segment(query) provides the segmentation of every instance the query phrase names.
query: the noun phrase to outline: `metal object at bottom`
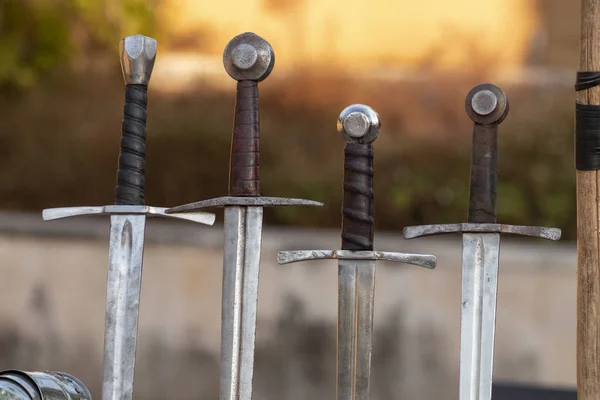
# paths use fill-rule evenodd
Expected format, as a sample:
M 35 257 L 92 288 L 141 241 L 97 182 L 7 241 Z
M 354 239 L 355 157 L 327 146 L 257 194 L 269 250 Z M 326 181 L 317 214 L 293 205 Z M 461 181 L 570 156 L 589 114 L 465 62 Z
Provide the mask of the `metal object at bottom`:
M 92 398 L 90 393 L 86 386 L 77 378 L 69 374 L 62 372 L 49 371 L 43 372 L 32 372 L 16 370 L 8 370 L 0 372 L 0 400 L 91 400 Z

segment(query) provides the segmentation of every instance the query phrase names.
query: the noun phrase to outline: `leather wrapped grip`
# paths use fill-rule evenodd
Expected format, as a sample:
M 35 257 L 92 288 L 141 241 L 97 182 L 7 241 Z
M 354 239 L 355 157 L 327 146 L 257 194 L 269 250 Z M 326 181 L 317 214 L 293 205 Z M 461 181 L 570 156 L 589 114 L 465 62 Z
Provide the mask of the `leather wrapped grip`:
M 373 179 L 374 174 L 373 165 L 374 152 L 371 144 L 347 143 L 345 147 L 344 176 L 344 192 L 342 210 L 343 217 L 342 222 L 342 250 L 368 251 L 373 250 L 374 226 L 374 202 Z
M 498 123 L 486 125 L 474 123 L 471 171 L 470 196 L 469 205 L 468 222 L 473 223 L 496 223 L 497 172 L 498 160 Z
M 120 153 L 119 157 L 115 201 L 115 205 L 145 205 L 145 158 L 146 146 L 147 86 L 130 84 L 125 86 L 125 95 L 124 114 L 122 122 L 122 131 Z
M 258 85 L 256 81 L 238 81 L 235 111 L 235 115 L 231 150 L 229 192 L 230 196 L 259 196 L 259 141 L 260 137 L 259 120 Z

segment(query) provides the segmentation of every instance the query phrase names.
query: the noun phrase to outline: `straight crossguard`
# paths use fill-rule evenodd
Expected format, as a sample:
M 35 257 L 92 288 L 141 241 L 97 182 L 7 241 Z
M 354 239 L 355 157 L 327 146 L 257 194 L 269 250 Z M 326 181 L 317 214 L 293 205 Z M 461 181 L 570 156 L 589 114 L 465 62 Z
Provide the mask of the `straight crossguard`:
M 259 193 L 259 117 L 258 84 L 270 74 L 274 65 L 274 53 L 269 43 L 254 33 L 247 32 L 233 38 L 225 48 L 223 58 L 225 69 L 230 76 L 237 81 L 237 91 L 230 163 L 229 196 L 196 202 L 172 208 L 165 212 L 187 212 L 216 207 L 224 207 L 224 246 L 222 302 L 220 400 L 249 400 L 252 396 L 254 357 L 263 210 L 266 206 L 322 206 L 322 203 L 307 200 L 271 197 L 261 197 Z
M 466 113 L 474 121 L 469 210 L 468 215 L 468 223 L 445 225 L 434 225 L 405 227 L 404 238 L 410 239 L 422 236 L 455 232 L 462 233 L 463 238 L 460 367 L 460 400 L 491 400 L 498 270 L 500 233 L 538 237 L 551 240 L 560 240 L 561 233 L 560 229 L 525 226 L 516 226 L 496 224 L 497 148 L 498 125 L 506 118 L 509 108 L 508 100 L 501 89 L 491 84 L 482 84 L 473 88 L 466 97 Z
M 375 111 L 365 105 L 351 105 L 342 111 L 337 123 L 338 130 L 347 142 L 345 149 L 344 174 L 344 193 L 342 209 L 342 250 L 333 251 L 325 250 L 279 251 L 277 258 L 279 264 L 286 264 L 300 261 L 323 259 L 338 259 L 338 286 L 337 395 L 337 400 L 365 400 L 369 398 L 370 384 L 376 260 L 382 260 L 408 263 L 432 269 L 436 267 L 436 258 L 431 255 L 408 254 L 373 251 L 374 228 L 373 153 L 372 142 L 377 138 L 380 128 L 379 116 Z
M 110 215 L 110 240 L 105 325 L 102 400 L 131 400 L 133 396 L 134 371 L 142 269 L 146 215 L 182 219 L 209 225 L 214 223 L 216 215 L 207 213 L 183 214 L 165 214 L 165 208 L 144 206 L 147 89 L 156 56 L 157 43 L 153 38 L 137 35 L 128 37 L 121 41 L 121 61 L 125 83 L 125 99 L 115 201 L 115 205 L 95 207 L 75 207 L 48 209 L 43 210 L 43 219 L 47 220 L 86 215 Z

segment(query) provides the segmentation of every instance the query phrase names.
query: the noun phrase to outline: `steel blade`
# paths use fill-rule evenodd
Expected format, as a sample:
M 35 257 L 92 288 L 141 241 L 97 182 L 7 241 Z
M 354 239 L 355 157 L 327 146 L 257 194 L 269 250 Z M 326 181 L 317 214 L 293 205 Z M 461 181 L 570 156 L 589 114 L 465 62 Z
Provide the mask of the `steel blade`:
M 369 260 L 339 260 L 338 265 L 338 307 L 337 396 L 337 400 L 369 400 L 371 363 L 375 280 L 375 261 Z
M 225 212 L 225 220 L 222 307 L 221 352 L 221 369 L 220 400 L 251 400 L 253 375 L 259 273 L 263 211 L 262 207 L 226 207 Z
M 490 233 L 482 234 L 470 233 L 463 235 L 462 281 L 461 333 L 460 356 L 460 400 L 491 400 L 493 367 L 495 325 L 500 235 L 496 233 Z
M 112 215 L 111 220 L 109 259 L 105 323 L 103 384 L 102 393 L 103 400 L 131 400 L 133 396 L 133 389 L 135 358 L 141 283 L 146 215 Z

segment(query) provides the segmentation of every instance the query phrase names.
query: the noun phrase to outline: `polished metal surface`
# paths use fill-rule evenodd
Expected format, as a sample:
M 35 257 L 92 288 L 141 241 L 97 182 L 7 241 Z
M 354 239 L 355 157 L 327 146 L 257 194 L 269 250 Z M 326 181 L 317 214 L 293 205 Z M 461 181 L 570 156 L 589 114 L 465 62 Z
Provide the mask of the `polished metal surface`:
M 498 105 L 498 98 L 492 91 L 488 90 L 481 90 L 474 94 L 471 100 L 471 105 L 473 109 L 477 114 L 485 116 L 491 114 L 495 110 Z
M 337 329 L 338 333 L 337 346 L 337 400 L 368 400 L 370 391 L 371 365 L 375 279 L 375 261 L 365 260 L 340 260 L 338 264 L 338 322 Z
M 376 260 L 406 263 L 416 265 L 430 269 L 434 269 L 436 265 L 436 257 L 432 255 L 424 255 L 418 254 L 370 251 L 330 250 L 300 250 L 296 251 L 279 251 L 277 254 L 277 261 L 279 265 L 311 260 L 336 259 L 343 260 Z
M 166 212 L 167 208 L 147 206 L 121 205 L 108 205 L 106 206 L 97 206 L 69 207 L 44 209 L 42 213 L 43 219 L 47 221 L 52 220 L 76 216 L 97 215 L 146 215 L 150 217 L 160 216 L 161 217 L 186 220 L 193 222 L 209 225 L 213 225 L 216 217 L 213 213 L 199 212 L 180 214 L 173 213 L 167 214 Z
M 133 386 L 139 307 L 141 284 L 146 215 L 111 215 L 111 223 L 105 323 L 104 354 L 104 366 L 102 396 L 103 400 L 133 400 Z
M 347 142 L 354 143 L 371 143 L 378 137 L 381 125 L 379 115 L 370 107 L 360 104 L 354 104 L 345 108 L 339 115 L 337 123 L 337 130 Z
M 165 214 L 180 213 L 195 212 L 210 208 L 233 206 L 258 206 L 263 207 L 286 206 L 323 206 L 323 203 L 309 200 L 290 198 L 268 197 L 245 197 L 225 196 L 222 197 L 199 201 L 167 209 Z
M 521 226 L 498 224 L 468 223 L 459 223 L 455 224 L 437 224 L 406 227 L 403 230 L 403 236 L 408 239 L 424 236 L 452 233 L 498 233 L 519 235 L 524 236 L 537 237 L 550 240 L 558 241 L 561 236 L 561 230 L 556 228 L 551 228 L 531 226 Z
M 261 207 L 227 207 L 225 211 L 225 226 L 223 272 L 221 341 L 221 378 L 219 400 L 228 400 L 251 399 L 252 389 L 258 291 L 263 211 Z
M 286 264 L 302 261 L 329 259 L 338 259 L 338 336 L 337 359 L 337 400 L 369 400 L 371 361 L 374 298 L 375 264 L 376 260 L 392 261 L 412 264 L 431 269 L 436 267 L 436 258 L 432 255 L 422 255 L 372 251 L 330 250 L 300 250 L 296 251 L 279 251 L 277 257 L 277 263 Z
M 121 63 L 124 80 L 126 84 L 148 85 L 150 80 L 157 52 L 157 41 L 152 38 L 140 35 L 134 35 L 122 39 L 120 43 Z
M 460 358 L 460 377 L 459 400 L 490 400 L 492 387 L 496 306 L 498 279 L 499 249 L 500 234 L 494 233 L 467 233 L 463 235 L 461 325 Z
M 224 51 L 223 56 L 223 62 L 226 72 L 234 79 L 238 81 L 248 80 L 260 82 L 270 75 L 274 66 L 275 58 L 274 52 L 271 46 L 266 40 L 255 34 L 250 32 L 246 32 L 235 37 L 229 42 Z
M 14 370 L 7 370 L 0 372 L 0 399 L 13 400 L 91 400 L 91 394 L 84 384 L 78 379 L 72 375 L 62 372 L 51 371 L 39 372 L 34 372 Z

